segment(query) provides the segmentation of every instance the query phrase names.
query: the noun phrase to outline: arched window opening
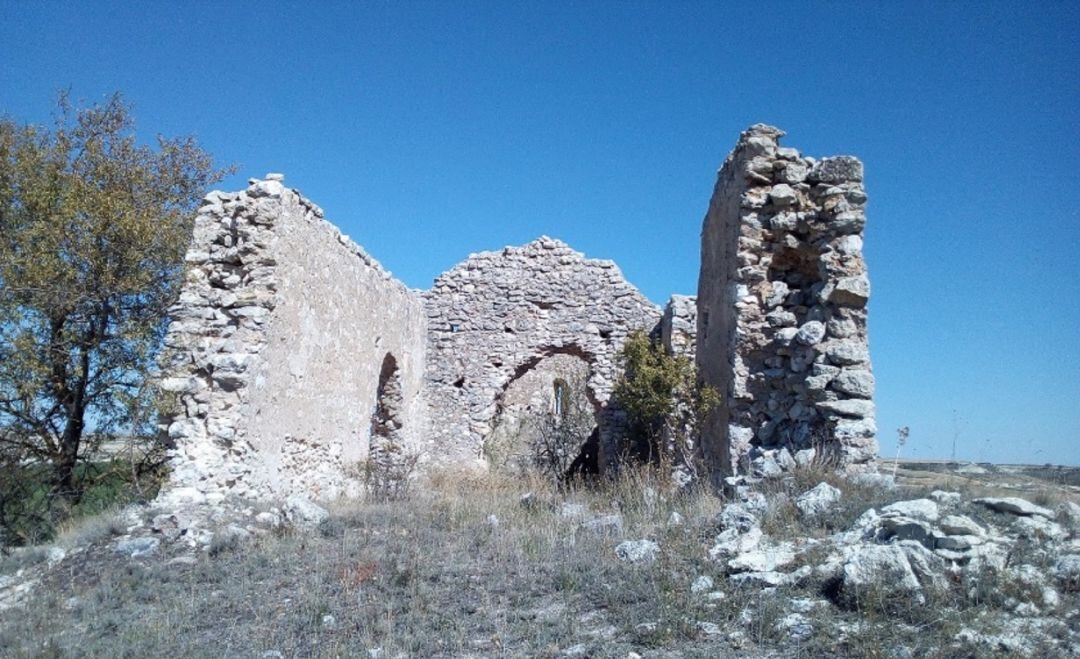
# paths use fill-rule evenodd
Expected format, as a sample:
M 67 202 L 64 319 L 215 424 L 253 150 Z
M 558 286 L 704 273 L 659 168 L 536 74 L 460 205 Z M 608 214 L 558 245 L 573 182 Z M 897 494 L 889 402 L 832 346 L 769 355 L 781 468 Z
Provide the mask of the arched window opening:
M 554 393 L 554 412 L 557 418 L 565 418 L 569 413 L 571 404 L 570 397 L 570 389 L 565 380 L 560 378 L 555 380 L 553 385 Z

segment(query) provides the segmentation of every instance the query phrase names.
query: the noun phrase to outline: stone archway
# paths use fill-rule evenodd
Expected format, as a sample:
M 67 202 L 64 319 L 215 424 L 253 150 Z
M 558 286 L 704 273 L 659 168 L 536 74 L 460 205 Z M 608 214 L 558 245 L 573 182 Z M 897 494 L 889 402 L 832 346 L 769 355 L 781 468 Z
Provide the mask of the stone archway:
M 496 396 L 496 408 L 489 433 L 484 437 L 484 456 L 492 468 L 516 474 L 537 473 L 555 480 L 565 480 L 576 463 L 580 472 L 595 472 L 595 450 L 585 451 L 586 443 L 598 436 L 601 407 L 589 383 L 592 365 L 585 352 L 571 347 L 545 349 L 520 365 Z

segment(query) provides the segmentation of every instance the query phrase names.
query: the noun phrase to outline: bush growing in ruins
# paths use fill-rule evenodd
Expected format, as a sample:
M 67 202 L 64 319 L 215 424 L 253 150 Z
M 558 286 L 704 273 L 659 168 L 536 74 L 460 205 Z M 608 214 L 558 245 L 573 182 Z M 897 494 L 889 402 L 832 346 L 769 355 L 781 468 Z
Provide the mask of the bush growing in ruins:
M 361 475 L 368 500 L 381 502 L 401 500 L 407 497 L 415 474 L 419 458 L 417 454 L 408 451 L 398 443 L 385 442 L 377 452 L 371 455 L 361 465 Z
M 156 149 L 136 142 L 131 109 L 117 93 L 100 105 L 77 109 L 61 94 L 56 122 L 51 129 L 0 118 L 0 442 L 17 460 L 50 465 L 50 500 L 76 504 L 85 489 L 76 468 L 97 446 L 120 431 L 148 440 L 153 434 L 159 395 L 149 381 L 153 360 L 164 333 L 166 308 L 175 298 L 191 229 L 190 217 L 202 191 L 225 174 L 192 138 L 157 138 Z
M 661 345 L 642 332 L 636 332 L 629 337 L 618 357 L 624 372 L 614 387 L 614 396 L 628 415 L 630 443 L 647 459 L 681 465 L 697 473 L 697 442 L 704 417 L 721 401 L 716 389 L 700 381 L 693 361 L 687 355 L 669 355 Z

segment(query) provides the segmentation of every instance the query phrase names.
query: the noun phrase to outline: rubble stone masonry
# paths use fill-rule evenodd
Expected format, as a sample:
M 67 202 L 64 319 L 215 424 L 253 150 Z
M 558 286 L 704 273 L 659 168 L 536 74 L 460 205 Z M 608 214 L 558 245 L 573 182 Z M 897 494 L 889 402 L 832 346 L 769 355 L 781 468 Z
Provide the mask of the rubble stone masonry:
M 627 282 L 614 262 L 590 259 L 547 236 L 525 245 L 475 254 L 436 279 L 430 291 L 409 290 L 323 217 L 322 210 L 271 174 L 238 193 L 209 193 L 196 216 L 185 284 L 172 312 L 163 361 L 162 389 L 175 394 L 176 405 L 167 420 L 173 474 L 162 499 L 180 504 L 218 501 L 229 495 L 257 498 L 295 494 L 321 499 L 361 494 L 360 463 L 388 453 L 386 444 L 419 457 L 421 464 L 484 463 L 484 445 L 515 396 L 525 401 L 552 396 L 549 371 L 568 358 L 579 365 L 598 424 L 597 468 L 610 470 L 621 453 L 625 433 L 622 414 L 611 393 L 619 372 L 617 355 L 629 334 L 639 329 L 662 341 L 670 353 L 695 356 L 702 377 L 724 395 L 724 402 L 708 420 L 702 445 L 706 461 L 717 475 L 743 471 L 769 472 L 816 458 L 854 469 L 876 456 L 873 390 L 865 324 L 869 285 L 862 253 L 865 197 L 861 162 L 848 156 L 815 160 L 778 145 L 781 130 L 758 124 L 744 133 L 721 169 L 702 231 L 702 259 L 697 297 L 674 296 L 663 311 Z

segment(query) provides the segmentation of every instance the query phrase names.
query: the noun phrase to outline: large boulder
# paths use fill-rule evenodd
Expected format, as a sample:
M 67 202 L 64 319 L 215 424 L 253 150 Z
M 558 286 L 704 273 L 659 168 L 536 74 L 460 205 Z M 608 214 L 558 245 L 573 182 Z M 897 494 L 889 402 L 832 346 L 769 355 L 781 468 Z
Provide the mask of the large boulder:
M 934 522 L 938 520 L 940 513 L 938 505 L 936 502 L 930 499 L 916 499 L 914 500 L 900 501 L 886 506 L 881 509 L 881 514 L 884 516 L 897 515 L 922 520 L 928 522 Z
M 843 602 L 852 605 L 867 598 L 880 599 L 884 604 L 893 599 L 904 604 L 922 604 L 926 602 L 925 590 L 944 587 L 944 562 L 920 544 L 908 541 L 902 541 L 887 545 L 865 544 L 845 549 L 841 573 L 840 594 Z

